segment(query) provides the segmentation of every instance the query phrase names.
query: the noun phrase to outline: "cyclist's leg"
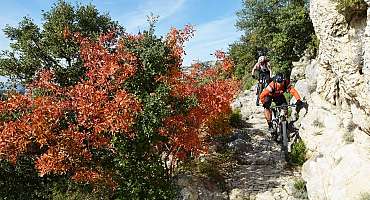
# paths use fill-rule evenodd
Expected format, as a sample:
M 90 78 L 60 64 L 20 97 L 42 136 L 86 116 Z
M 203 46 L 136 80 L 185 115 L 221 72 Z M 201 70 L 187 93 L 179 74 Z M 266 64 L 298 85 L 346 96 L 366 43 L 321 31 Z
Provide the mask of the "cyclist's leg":
M 265 118 L 268 124 L 269 128 L 272 127 L 272 121 L 271 123 L 272 117 L 272 113 L 270 108 L 272 101 L 272 100 L 271 96 L 268 96 L 267 95 L 266 100 L 263 105 L 265 109 L 264 108 L 264 112 Z
M 261 87 L 260 89 L 260 84 L 258 81 L 257 85 L 256 94 L 256 106 L 259 106 L 259 96 L 261 92 L 260 93 Z

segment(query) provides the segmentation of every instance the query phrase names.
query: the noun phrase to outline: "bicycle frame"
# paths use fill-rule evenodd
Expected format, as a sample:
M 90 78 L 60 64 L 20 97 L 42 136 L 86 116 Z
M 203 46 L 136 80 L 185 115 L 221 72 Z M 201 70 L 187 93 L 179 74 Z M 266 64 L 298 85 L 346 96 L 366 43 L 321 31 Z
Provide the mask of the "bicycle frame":
M 291 105 L 272 106 L 271 109 L 273 113 L 273 119 L 272 119 L 274 131 L 279 135 L 276 136 L 280 137 L 281 147 L 282 150 L 284 154 L 285 159 L 288 161 L 289 157 L 288 152 L 288 144 L 289 136 L 287 127 L 288 109 L 290 107 L 295 107 L 297 106 L 293 104 Z
M 272 106 L 270 108 L 272 111 L 274 115 L 274 118 L 281 119 L 287 120 L 287 116 L 288 112 L 287 111 L 289 107 L 296 107 L 296 105 L 295 104 L 291 104 L 289 105 Z M 282 112 L 283 110 L 283 114 Z

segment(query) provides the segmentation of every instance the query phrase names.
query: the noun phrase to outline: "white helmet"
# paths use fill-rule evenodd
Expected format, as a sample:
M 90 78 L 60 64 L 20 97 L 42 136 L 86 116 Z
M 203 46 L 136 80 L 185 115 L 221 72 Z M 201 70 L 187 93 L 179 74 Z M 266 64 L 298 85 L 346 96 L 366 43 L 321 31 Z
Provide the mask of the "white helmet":
M 258 63 L 261 63 L 267 61 L 267 58 L 264 56 L 260 56 L 258 59 Z

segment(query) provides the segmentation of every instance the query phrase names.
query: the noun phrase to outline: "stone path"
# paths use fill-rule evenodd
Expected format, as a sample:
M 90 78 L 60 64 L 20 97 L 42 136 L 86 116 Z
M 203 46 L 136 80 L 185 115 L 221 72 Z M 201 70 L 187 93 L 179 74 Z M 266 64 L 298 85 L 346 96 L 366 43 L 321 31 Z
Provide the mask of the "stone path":
M 294 188 L 294 183 L 301 178 L 299 169 L 289 167 L 285 161 L 279 145 L 271 140 L 264 117 L 262 107 L 256 107 L 255 102 L 255 96 L 252 91 L 247 91 L 239 97 L 234 106 L 240 107 L 243 117 L 249 127 L 238 130 L 237 135 L 248 135 L 249 141 L 247 142 L 253 146 L 248 151 L 242 152 L 237 155 L 237 164 L 226 174 L 226 182 L 229 188 L 233 188 L 229 193 L 229 199 L 237 199 L 282 200 L 305 199 Z
M 285 161 L 279 145 L 271 140 L 264 117 L 262 107 L 256 107 L 255 102 L 255 96 L 253 91 L 246 91 L 233 103 L 233 107 L 239 107 L 245 123 L 244 128 L 236 129 L 232 135 L 215 142 L 208 155 L 204 155 L 200 162 L 203 163 L 212 163 L 205 168 L 208 175 L 200 175 L 196 173 L 189 173 L 181 175 L 178 180 L 178 185 L 182 188 L 180 200 L 294 200 L 307 199 L 304 192 L 296 190 L 294 185 L 300 178 L 300 169 L 289 167 Z M 218 159 L 225 156 L 225 150 L 231 152 L 231 159 Z M 212 162 L 209 161 L 216 160 Z

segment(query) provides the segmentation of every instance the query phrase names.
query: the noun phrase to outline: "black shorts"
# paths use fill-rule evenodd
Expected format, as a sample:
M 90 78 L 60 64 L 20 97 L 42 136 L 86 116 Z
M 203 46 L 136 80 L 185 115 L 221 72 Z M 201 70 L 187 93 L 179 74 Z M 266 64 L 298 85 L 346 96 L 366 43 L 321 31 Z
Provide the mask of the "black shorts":
M 280 95 L 275 97 L 269 96 L 267 96 L 265 102 L 263 102 L 263 107 L 269 109 L 271 105 L 272 101 L 275 102 L 276 106 L 287 105 L 287 103 L 286 99 L 284 95 Z
M 266 80 L 267 85 L 270 81 L 270 72 L 268 71 L 264 71 L 266 72 L 260 72 L 259 75 L 259 82 L 262 83 L 263 83 L 263 79 Z

